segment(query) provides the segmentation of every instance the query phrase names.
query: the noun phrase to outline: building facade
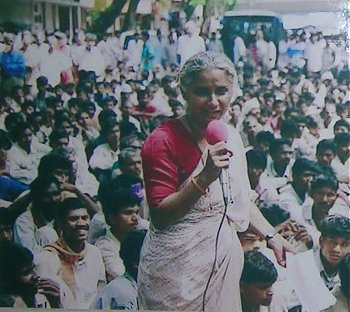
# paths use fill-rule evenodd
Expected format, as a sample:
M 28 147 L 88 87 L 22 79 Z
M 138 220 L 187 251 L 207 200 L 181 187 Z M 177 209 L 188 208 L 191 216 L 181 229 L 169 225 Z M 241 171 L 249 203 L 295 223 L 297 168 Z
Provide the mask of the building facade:
M 89 22 L 88 13 L 94 6 L 95 0 L 0 0 L 0 25 L 12 24 L 28 28 L 41 28 L 49 32 L 57 29 L 63 32 L 73 33 L 75 29 L 86 28 Z

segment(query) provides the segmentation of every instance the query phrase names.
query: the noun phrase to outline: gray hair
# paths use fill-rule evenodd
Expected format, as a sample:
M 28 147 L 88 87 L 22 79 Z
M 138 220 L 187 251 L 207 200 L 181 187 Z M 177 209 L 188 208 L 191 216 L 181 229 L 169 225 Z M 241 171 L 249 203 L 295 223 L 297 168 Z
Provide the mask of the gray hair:
M 197 75 L 201 72 L 208 69 L 220 69 L 226 72 L 227 76 L 232 79 L 232 82 L 234 82 L 236 78 L 236 72 L 233 64 L 230 59 L 223 54 L 218 53 L 209 51 L 198 53 L 188 59 L 182 67 L 178 75 L 178 82 L 180 86 L 182 93 L 186 94 L 189 86 L 194 80 Z
M 124 164 L 128 158 L 135 155 L 139 155 L 140 153 L 140 152 L 130 147 L 128 147 L 121 150 L 119 156 L 119 162 L 120 164 Z

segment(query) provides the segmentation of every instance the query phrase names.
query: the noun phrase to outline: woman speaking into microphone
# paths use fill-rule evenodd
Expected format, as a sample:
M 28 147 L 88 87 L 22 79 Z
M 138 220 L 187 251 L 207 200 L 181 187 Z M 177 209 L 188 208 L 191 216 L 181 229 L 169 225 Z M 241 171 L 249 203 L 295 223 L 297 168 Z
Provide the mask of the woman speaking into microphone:
M 274 228 L 265 220 L 251 200 L 251 191 L 248 179 L 243 145 L 238 132 L 226 124 L 222 123 L 223 132 L 228 134 L 227 139 L 208 143 L 207 128 L 210 122 L 221 119 L 228 109 L 234 91 L 235 73 L 234 66 L 226 56 L 210 52 L 201 52 L 188 60 L 181 69 L 178 79 L 183 97 L 187 101 L 186 114 L 178 119 L 172 120 L 161 125 L 152 132 L 145 143 L 142 155 L 147 198 L 150 209 L 151 225 L 142 250 L 138 279 L 139 303 L 141 309 L 176 310 L 241 311 L 239 284 L 243 263 L 243 252 L 235 231 L 245 231 L 249 223 L 263 236 L 269 239 L 268 244 L 274 251 L 279 262 L 284 265 L 284 252 L 289 250 L 289 244 L 279 235 L 274 233 Z M 224 170 L 227 176 L 224 187 L 220 176 Z M 228 190 L 228 200 L 223 200 L 226 186 Z

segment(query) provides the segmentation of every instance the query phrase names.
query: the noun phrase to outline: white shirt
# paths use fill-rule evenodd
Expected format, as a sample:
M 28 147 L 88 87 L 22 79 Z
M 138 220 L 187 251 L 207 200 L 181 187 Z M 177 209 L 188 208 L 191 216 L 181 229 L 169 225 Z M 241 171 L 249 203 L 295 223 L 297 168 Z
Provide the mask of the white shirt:
M 307 60 L 307 68 L 309 72 L 318 72 L 322 70 L 322 62 L 323 48 L 323 44 L 320 40 L 319 42 L 311 43 L 311 42 L 306 46 L 305 51 L 305 57 Z
M 181 65 L 185 63 L 190 57 L 200 52 L 206 51 L 205 42 L 203 38 L 198 35 L 193 34 L 192 36 L 186 35 L 182 35 L 178 40 L 178 45 L 177 54 L 180 55 L 181 63 Z
M 281 207 L 290 213 L 290 218 L 294 220 L 300 220 L 302 217 L 302 205 L 304 202 L 298 195 L 291 184 L 287 184 L 287 185 L 281 188 L 278 202 Z M 305 200 L 307 197 L 307 195 L 305 195 Z
M 14 225 L 14 242 L 23 246 L 29 249 L 35 257 L 41 251 L 44 246 L 50 243 L 57 241 L 58 237 L 53 225 L 53 221 L 46 224 L 48 225 L 38 228 L 34 223 L 32 212 L 28 209 L 17 218 Z
M 261 183 L 267 183 L 271 185 L 271 187 L 275 188 L 276 189 L 286 185 L 288 182 L 292 181 L 292 171 L 291 169 L 294 163 L 294 160 L 291 160 L 289 164 L 287 166 L 283 175 L 280 177 L 277 173 L 274 167 L 272 159 L 271 161 L 268 161 L 267 167 L 263 173 L 260 178 Z
M 118 277 L 122 276 L 125 272 L 125 268 L 122 260 L 119 255 L 121 243 L 112 233 L 109 229 L 107 229 L 105 235 L 100 237 L 95 244 L 101 253 L 106 270 L 107 276 L 107 280 L 110 281 Z
M 61 79 L 60 75 L 62 71 L 69 69 L 73 65 L 69 57 L 65 55 L 61 52 L 53 49 L 52 53 L 47 52 L 43 57 L 40 64 L 40 75 L 45 76 L 48 80 L 49 85 L 53 86 L 53 87 L 59 84 Z
M 117 160 L 120 152 L 119 149 L 117 151 L 113 151 L 108 143 L 107 143 L 99 145 L 95 148 L 89 162 L 90 167 L 94 170 L 97 169 L 105 170 L 110 169 Z
M 91 71 L 95 73 L 97 77 L 102 76 L 104 76 L 104 73 L 106 66 L 104 59 L 100 51 L 97 47 L 92 47 L 90 51 L 89 52 L 86 48 L 84 51 L 81 56 L 81 60 L 79 64 L 79 70 Z
M 42 157 L 51 151 L 51 148 L 46 145 L 40 143 L 33 140 L 31 145 L 31 149 L 29 154 L 15 142 L 12 146 L 8 152 L 9 166 L 9 172 L 10 176 L 19 181 L 25 184 L 29 185 L 38 175 L 37 170 L 40 160 Z
M 315 253 L 314 251 L 314 255 L 318 269 L 319 269 L 320 275 L 326 286 L 330 291 L 335 287 L 339 286 L 340 284 L 340 279 L 338 273 L 337 273 L 333 276 L 329 276 L 326 272 L 324 268 L 323 264 L 321 260 L 321 251 L 319 248 Z
M 344 183 L 348 184 L 350 183 L 349 170 L 350 166 L 349 157 L 344 164 L 341 161 L 337 154 L 333 160 L 332 159 L 331 166 L 337 178 L 340 183 Z
M 96 247 L 90 244 L 87 244 L 87 252 L 85 258 L 78 262 L 76 262 L 73 269 L 74 271 L 77 293 L 75 299 L 72 292 L 68 286 L 63 280 L 61 274 L 61 263 L 57 254 L 48 250 L 44 250 L 38 255 L 36 263 L 36 270 L 39 276 L 51 279 L 59 283 L 61 290 L 61 301 L 64 309 L 89 309 L 90 306 L 98 292 L 98 286 L 105 283 L 105 270 L 100 252 Z
M 140 65 L 141 63 L 141 59 L 144 43 L 144 41 L 140 39 L 136 41 L 136 40 L 133 39 L 129 41 L 127 49 L 128 55 L 128 59 L 131 66 L 136 67 Z
M 85 43 L 81 45 L 73 45 L 71 48 L 71 58 L 74 65 L 79 66 L 82 60 L 83 54 L 84 56 L 84 51 L 86 50 L 86 46 Z

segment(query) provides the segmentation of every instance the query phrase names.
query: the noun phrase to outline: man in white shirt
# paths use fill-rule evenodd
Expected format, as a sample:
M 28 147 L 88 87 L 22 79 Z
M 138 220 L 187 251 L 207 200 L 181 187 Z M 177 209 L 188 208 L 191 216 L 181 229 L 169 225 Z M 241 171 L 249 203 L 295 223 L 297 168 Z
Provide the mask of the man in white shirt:
M 25 122 L 19 122 L 13 130 L 11 131 L 15 142 L 12 146 L 8 152 L 9 168 L 9 172 L 12 177 L 17 180 L 25 184 L 29 185 L 37 176 L 37 170 L 41 157 L 50 152 L 51 148 L 46 145 L 40 143 L 34 139 L 30 125 Z
M 40 64 L 40 76 L 44 76 L 48 79 L 48 83 L 53 87 L 59 84 L 61 80 L 61 73 L 64 71 L 70 70 L 72 66 L 72 62 L 70 57 L 61 52 L 57 47 L 58 43 L 57 42 L 57 38 L 53 34 L 48 37 L 49 48 L 46 54 L 42 58 Z
M 143 195 L 141 191 L 141 179 L 137 177 L 125 175 L 120 175 L 106 183 L 100 188 L 99 195 L 106 221 L 109 226 L 104 235 L 99 238 L 95 244 L 100 251 L 106 268 L 107 280 L 110 281 L 125 274 L 125 268 L 119 254 L 121 243 L 124 239 L 129 231 L 136 229 L 139 223 L 139 211 Z
M 61 191 L 59 186 L 59 182 L 55 177 L 49 176 L 47 177 L 38 177 L 31 185 L 30 189 L 32 201 L 28 209 L 17 218 L 14 225 L 14 241 L 19 244 L 27 248 L 36 256 L 46 244 L 54 242 L 59 238 L 54 227 L 54 215 L 57 206 L 61 200 Z
M 57 282 L 60 286 L 62 307 L 66 309 L 88 309 L 97 294 L 99 289 L 105 284 L 105 269 L 101 255 L 97 248 L 87 242 L 90 220 L 89 214 L 83 203 L 77 198 L 66 198 L 60 205 L 57 210 L 57 216 L 56 220 L 62 232 L 61 238 L 54 243 L 47 245 L 37 258 L 37 271 L 40 276 L 45 277 Z
M 325 283 L 326 287 L 330 290 L 339 285 L 340 282 L 338 272 L 338 266 L 340 262 L 350 251 L 350 219 L 342 216 L 333 215 L 327 217 L 321 222 L 320 227 L 321 236 L 320 237 L 320 249 L 315 252 L 315 257 L 321 277 Z
M 349 172 L 350 165 L 349 161 L 350 153 L 350 133 L 340 133 L 336 135 L 334 140 L 336 145 L 336 154 L 335 158 L 331 161 L 331 166 L 340 184 L 340 188 L 349 195 L 350 191 L 349 185 L 350 181 Z
M 281 207 L 290 213 L 291 219 L 296 220 L 300 220 L 302 217 L 302 204 L 304 203 L 308 196 L 307 192 L 309 191 L 311 181 L 317 173 L 320 173 L 320 170 L 315 162 L 309 160 L 304 158 L 298 158 L 294 163 L 292 169 L 292 175 L 293 179 L 291 183 L 286 185 L 279 190 L 279 195 L 278 202 Z
M 86 47 L 84 51 L 81 56 L 81 60 L 78 67 L 79 71 L 83 70 L 87 72 L 94 72 L 96 76 L 96 78 L 102 77 L 103 78 L 105 74 L 105 70 L 106 66 L 104 59 L 99 49 L 95 46 L 96 44 L 96 39 L 97 41 L 96 35 L 88 33 L 87 35 L 86 33 Z
M 321 71 L 322 69 L 322 58 L 323 54 L 324 42 L 318 40 L 318 34 L 312 34 L 310 40 L 305 49 L 305 57 L 307 61 L 307 69 L 309 73 L 316 73 Z
M 312 181 L 310 191 L 310 197 L 306 200 L 302 206 L 302 220 L 295 220 L 305 226 L 308 232 L 311 236 L 313 241 L 313 248 L 315 252 L 319 246 L 319 242 L 320 232 L 319 230 L 321 221 L 326 217 L 332 213 L 332 210 L 337 209 L 341 205 L 343 205 L 343 200 L 337 196 L 338 187 L 338 183 L 336 179 L 330 176 L 322 175 L 317 177 Z
M 205 42 L 203 38 L 198 35 L 198 31 L 194 22 L 192 21 L 188 21 L 185 26 L 186 30 L 186 34 L 182 35 L 178 40 L 178 46 L 177 53 L 180 57 L 180 63 L 181 65 L 185 63 L 190 57 L 200 52 L 206 51 Z
M 237 34 L 235 34 L 233 40 L 233 62 L 237 65 L 239 61 L 244 61 L 246 56 L 247 52 L 246 46 L 243 39 Z
M 120 132 L 119 125 L 116 120 L 112 119 L 106 122 L 102 127 L 101 132 L 101 136 L 104 137 L 107 143 L 102 144 L 98 146 L 94 149 L 93 153 L 89 161 L 89 165 L 92 170 L 94 170 L 94 173 L 98 180 L 101 182 L 106 179 L 110 178 L 113 164 L 118 160 L 118 156 L 120 152 L 119 148 Z
M 134 39 L 131 39 L 128 43 L 127 50 L 128 54 L 128 62 L 131 67 L 136 71 L 138 70 L 141 63 L 141 59 L 144 43 L 139 33 L 135 33 L 134 35 Z
M 286 185 L 292 178 L 291 169 L 294 161 L 293 158 L 294 152 L 289 141 L 284 139 L 275 139 L 270 145 L 270 154 L 272 161 L 268 162 L 267 167 L 261 178 L 261 183 L 268 183 L 272 187 L 276 188 L 276 189 Z

